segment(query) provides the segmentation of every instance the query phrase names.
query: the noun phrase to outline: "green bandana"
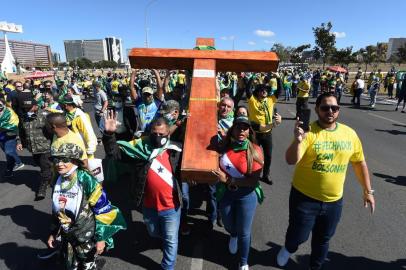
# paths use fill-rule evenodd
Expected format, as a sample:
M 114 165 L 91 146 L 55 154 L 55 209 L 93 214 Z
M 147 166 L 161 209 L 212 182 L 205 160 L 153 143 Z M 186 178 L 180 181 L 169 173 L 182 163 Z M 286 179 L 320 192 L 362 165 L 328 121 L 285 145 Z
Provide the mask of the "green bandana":
M 71 112 L 66 112 L 65 116 L 68 122 L 72 122 L 75 117 L 76 110 L 75 110 Z
M 248 148 L 249 141 L 250 140 L 246 139 L 242 142 L 239 141 L 232 138 L 231 143 L 231 148 L 235 151 L 240 151 L 247 150 Z
M 198 46 L 194 47 L 194 50 L 216 50 L 215 47 L 211 46 L 203 45 Z

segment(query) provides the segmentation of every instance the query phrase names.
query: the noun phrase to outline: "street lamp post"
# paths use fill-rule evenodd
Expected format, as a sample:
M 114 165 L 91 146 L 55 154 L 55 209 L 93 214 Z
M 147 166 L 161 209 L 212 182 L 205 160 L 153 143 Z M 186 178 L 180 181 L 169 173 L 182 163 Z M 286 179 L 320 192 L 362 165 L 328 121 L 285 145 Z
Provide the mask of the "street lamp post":
M 150 0 L 147 4 L 145 8 L 144 15 L 144 19 L 145 35 L 145 47 L 147 48 L 149 47 L 148 38 L 148 34 L 149 30 L 147 22 L 147 15 L 148 9 L 153 3 L 157 1 L 158 0 Z

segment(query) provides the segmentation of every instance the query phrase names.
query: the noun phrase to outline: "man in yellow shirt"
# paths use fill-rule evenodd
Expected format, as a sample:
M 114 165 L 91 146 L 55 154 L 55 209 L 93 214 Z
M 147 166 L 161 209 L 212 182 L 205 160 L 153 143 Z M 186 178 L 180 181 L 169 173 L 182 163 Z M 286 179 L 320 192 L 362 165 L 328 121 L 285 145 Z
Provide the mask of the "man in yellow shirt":
M 301 75 L 299 83 L 297 85 L 297 91 L 296 110 L 296 116 L 298 116 L 300 111 L 308 108 L 309 93 L 310 89 L 310 85 L 303 75 L 302 77 Z
M 312 123 L 310 131 L 306 133 L 300 126 L 301 122 L 297 121 L 294 130 L 294 140 L 286 152 L 286 162 L 291 165 L 296 165 L 289 200 L 289 223 L 285 240 L 285 245 L 279 252 L 277 256 L 277 264 L 282 267 L 287 263 L 291 254 L 295 252 L 300 244 L 305 243 L 312 231 L 312 249 L 310 259 L 310 269 L 321 269 L 328 252 L 329 241 L 333 235 L 340 219 L 343 203 L 342 199 L 344 184 L 348 163 L 351 162 L 358 180 L 364 190 L 363 195 L 364 207 L 370 206 L 372 214 L 375 208 L 375 203 L 371 186 L 367 165 L 365 161 L 361 143 L 355 131 L 347 126 L 336 122 L 339 114 L 339 107 L 336 98 L 333 93 L 323 93 L 317 98 L 315 110 L 318 116 L 318 121 Z
M 246 89 L 246 93 L 248 102 L 248 114 L 252 127 L 256 133 L 256 138 L 259 145 L 263 148 L 264 156 L 264 161 L 262 181 L 271 184 L 273 183 L 270 176 L 270 172 L 272 151 L 272 131 L 273 127 L 280 124 L 283 118 L 277 113 L 274 114 L 274 106 L 277 101 L 277 97 L 274 95 L 268 96 L 269 89 L 263 84 L 256 85 L 255 90 L 251 91 L 251 87 L 253 80 L 251 79 Z M 275 117 L 275 125 L 273 122 L 273 117 Z
M 47 122 L 46 127 L 48 131 L 54 134 L 51 145 L 51 149 L 58 149 L 63 144 L 72 143 L 77 145 L 81 148 L 83 153 L 81 159 L 87 167 L 87 162 L 88 158 L 85 145 L 80 135 L 74 132 L 68 128 L 67 122 L 64 113 L 51 113 L 47 115 Z

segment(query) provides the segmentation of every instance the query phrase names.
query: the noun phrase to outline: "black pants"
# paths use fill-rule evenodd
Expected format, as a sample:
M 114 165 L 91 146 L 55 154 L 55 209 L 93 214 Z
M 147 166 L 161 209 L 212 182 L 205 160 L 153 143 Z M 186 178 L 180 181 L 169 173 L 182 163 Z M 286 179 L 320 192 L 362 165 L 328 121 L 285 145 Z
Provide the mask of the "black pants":
M 272 140 L 272 135 L 271 131 L 265 133 L 261 133 L 257 132 L 256 135 L 257 140 L 259 145 L 262 147 L 264 155 L 263 177 L 264 178 L 271 179 L 270 176 L 271 159 L 272 155 L 272 145 L 273 147 Z
M 50 184 L 52 176 L 51 165 L 51 163 L 49 159 L 50 157 L 50 153 L 42 153 L 38 154 L 33 154 L 33 159 L 36 165 L 40 167 L 40 175 L 41 179 L 40 182 L 40 186 L 42 185 L 46 185 Z
M 354 99 L 354 103 L 358 106 L 360 106 L 361 100 L 361 95 L 363 91 L 363 89 L 359 88 L 361 89 L 356 89 L 355 92 Z
M 308 108 L 308 102 L 309 98 L 307 97 L 298 97 L 296 101 L 296 117 L 298 117 L 300 111 L 301 112 L 303 110 Z

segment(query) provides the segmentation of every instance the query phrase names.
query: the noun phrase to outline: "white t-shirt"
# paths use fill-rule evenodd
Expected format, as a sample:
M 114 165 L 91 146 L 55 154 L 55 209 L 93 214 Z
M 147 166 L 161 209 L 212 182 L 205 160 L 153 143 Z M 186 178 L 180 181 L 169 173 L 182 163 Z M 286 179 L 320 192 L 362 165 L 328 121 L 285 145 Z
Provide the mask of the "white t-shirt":
M 357 84 L 357 89 L 364 89 L 365 85 L 365 84 L 364 80 L 360 79 L 358 79 L 356 80 Z

